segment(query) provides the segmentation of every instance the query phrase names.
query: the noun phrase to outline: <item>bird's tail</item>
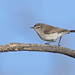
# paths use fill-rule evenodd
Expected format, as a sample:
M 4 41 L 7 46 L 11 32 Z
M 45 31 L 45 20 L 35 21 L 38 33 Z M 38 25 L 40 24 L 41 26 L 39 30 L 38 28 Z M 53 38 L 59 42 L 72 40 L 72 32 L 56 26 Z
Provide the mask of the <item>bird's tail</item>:
M 75 32 L 75 30 L 70 30 L 70 32 Z

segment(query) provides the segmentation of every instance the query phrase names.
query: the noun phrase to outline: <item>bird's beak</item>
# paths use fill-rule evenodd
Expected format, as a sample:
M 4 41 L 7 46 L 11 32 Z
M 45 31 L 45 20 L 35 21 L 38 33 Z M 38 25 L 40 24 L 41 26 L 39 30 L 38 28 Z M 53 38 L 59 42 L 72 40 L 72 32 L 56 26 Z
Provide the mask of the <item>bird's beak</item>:
M 34 29 L 34 27 L 29 27 L 32 28 Z

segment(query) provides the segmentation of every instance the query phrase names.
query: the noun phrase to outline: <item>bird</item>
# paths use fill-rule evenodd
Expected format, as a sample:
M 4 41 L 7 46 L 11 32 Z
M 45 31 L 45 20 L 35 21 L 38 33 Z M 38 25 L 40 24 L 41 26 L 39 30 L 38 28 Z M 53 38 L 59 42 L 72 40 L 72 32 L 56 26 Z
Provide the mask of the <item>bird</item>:
M 38 23 L 36 24 L 32 27 L 30 28 L 33 28 L 37 33 L 41 39 L 46 41 L 55 42 L 56 40 L 56 39 L 60 38 L 58 44 L 58 46 L 60 46 L 60 42 L 63 35 L 68 34 L 72 32 L 75 32 L 75 30 L 69 30 L 57 27 L 51 26 L 53 25 L 49 25 L 42 23 Z

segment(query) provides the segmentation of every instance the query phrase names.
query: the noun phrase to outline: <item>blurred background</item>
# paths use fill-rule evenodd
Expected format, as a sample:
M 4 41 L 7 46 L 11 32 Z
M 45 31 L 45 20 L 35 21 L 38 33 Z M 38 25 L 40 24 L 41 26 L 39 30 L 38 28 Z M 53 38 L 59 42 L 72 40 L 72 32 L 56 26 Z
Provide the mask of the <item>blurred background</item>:
M 46 24 L 71 30 L 75 30 L 75 0 L 0 0 L 0 45 L 8 44 L 12 42 L 24 43 L 43 44 L 47 42 L 42 40 L 41 40 L 37 34 L 33 29 L 29 29 L 37 23 L 44 23 Z M 22 51 L 18 51 L 16 52 L 10 52 L 0 53 L 0 75 L 75 75 L 75 59 L 65 55 L 56 53 L 42 52 L 38 52 Z M 69 48 L 75 50 L 75 33 L 71 33 L 71 34 L 64 35 L 61 41 L 61 46 Z M 57 45 L 58 41 L 57 39 L 57 42 L 53 43 L 50 44 L 52 45 Z

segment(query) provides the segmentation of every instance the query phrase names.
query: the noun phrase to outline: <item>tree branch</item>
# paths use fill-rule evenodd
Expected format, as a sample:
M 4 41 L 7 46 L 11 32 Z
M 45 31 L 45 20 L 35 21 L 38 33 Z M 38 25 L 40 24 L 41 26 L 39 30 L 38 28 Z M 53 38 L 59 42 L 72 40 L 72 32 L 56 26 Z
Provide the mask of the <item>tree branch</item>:
M 59 53 L 67 55 L 71 57 L 75 58 L 75 50 L 69 49 L 64 47 L 58 46 L 47 45 L 39 44 L 31 44 L 17 43 L 9 43 L 11 44 L 0 45 L 0 52 L 4 52 L 13 51 L 37 51 L 46 52 Z

